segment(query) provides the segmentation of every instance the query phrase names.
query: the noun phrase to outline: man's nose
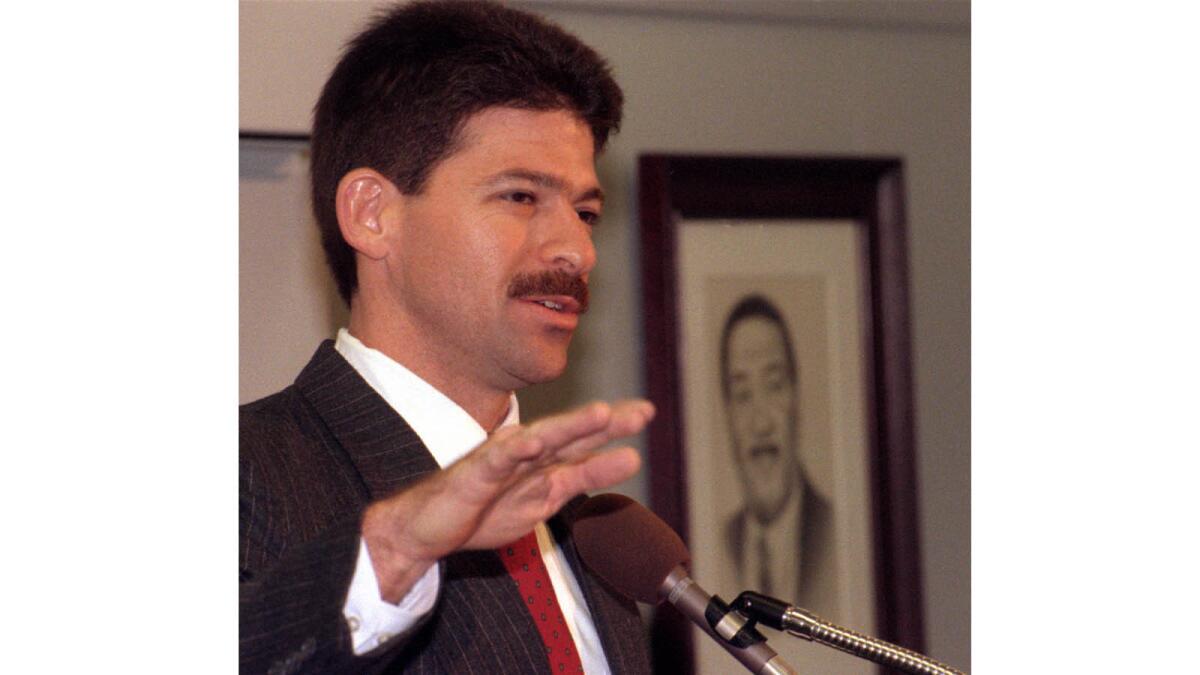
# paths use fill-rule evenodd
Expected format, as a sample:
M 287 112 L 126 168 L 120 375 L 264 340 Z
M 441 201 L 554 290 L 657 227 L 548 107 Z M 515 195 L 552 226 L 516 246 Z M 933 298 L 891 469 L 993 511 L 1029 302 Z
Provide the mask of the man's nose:
M 751 419 L 752 423 L 752 427 L 756 435 L 763 436 L 771 434 L 775 429 L 775 420 L 768 408 L 760 403 L 753 406 Z
M 555 270 L 560 270 L 576 276 L 586 277 L 596 264 L 596 253 L 592 238 L 591 227 L 583 221 L 573 207 L 566 205 L 553 212 L 547 220 L 544 239 L 540 247 L 541 257 L 545 263 Z

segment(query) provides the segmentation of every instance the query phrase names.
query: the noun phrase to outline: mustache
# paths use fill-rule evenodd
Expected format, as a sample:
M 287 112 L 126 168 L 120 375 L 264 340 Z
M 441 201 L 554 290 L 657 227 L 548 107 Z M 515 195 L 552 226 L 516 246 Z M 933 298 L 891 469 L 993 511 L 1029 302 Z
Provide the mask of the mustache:
M 522 273 L 515 276 L 510 282 L 507 295 L 511 298 L 521 298 L 529 296 L 552 295 L 559 295 L 571 297 L 580 305 L 579 314 L 586 312 L 589 304 L 589 295 L 588 284 L 580 276 L 571 274 L 560 270 L 534 273 Z

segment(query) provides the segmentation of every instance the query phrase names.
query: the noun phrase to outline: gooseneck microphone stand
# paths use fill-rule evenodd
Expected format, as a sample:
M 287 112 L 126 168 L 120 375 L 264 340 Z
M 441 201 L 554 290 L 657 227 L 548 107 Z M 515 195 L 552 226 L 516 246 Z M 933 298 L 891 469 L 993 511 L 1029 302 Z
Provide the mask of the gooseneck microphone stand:
M 823 644 L 864 659 L 915 675 L 965 675 L 962 671 L 949 667 L 920 654 L 893 644 L 843 628 L 819 618 L 806 610 L 793 606 L 774 598 L 750 591 L 744 591 L 734 600 L 733 609 L 745 615 L 751 624 L 756 621 L 798 637 Z

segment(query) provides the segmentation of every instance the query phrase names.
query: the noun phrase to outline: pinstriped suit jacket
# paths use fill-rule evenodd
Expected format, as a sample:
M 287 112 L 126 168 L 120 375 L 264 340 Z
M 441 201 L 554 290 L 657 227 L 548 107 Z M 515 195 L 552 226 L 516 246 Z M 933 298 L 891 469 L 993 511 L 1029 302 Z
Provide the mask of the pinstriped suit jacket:
M 239 501 L 240 521 L 240 670 L 244 673 L 550 673 L 539 634 L 499 557 L 491 552 L 461 552 L 441 561 L 442 583 L 437 607 L 415 628 L 364 657 L 354 657 L 342 610 L 358 551 L 360 515 L 365 507 L 439 467 L 413 431 L 326 340 L 292 386 L 273 396 L 242 406 L 240 413 Z M 644 629 L 634 603 L 623 599 L 580 565 L 569 531 L 575 500 L 549 523 L 580 583 L 613 673 L 650 673 Z

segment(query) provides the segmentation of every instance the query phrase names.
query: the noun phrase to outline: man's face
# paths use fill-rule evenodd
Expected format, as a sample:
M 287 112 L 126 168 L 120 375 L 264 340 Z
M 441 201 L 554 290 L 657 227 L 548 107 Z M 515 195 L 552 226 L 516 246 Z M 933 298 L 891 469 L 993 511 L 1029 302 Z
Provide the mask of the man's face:
M 402 203 L 404 226 L 392 247 L 397 263 L 388 262 L 393 298 L 414 333 L 423 359 L 450 371 L 449 375 L 505 391 L 558 377 L 566 367 L 566 352 L 584 303 L 581 292 L 596 261 L 590 225 L 599 214 L 603 200 L 594 168 L 593 138 L 588 125 L 569 112 L 490 108 L 468 118 L 457 150 L 434 167 L 422 194 L 406 196 Z
M 780 514 L 796 481 L 796 386 L 793 382 L 780 325 L 765 318 L 752 316 L 737 322 L 729 335 L 726 380 L 728 391 L 727 407 L 738 472 L 744 484 L 750 509 L 760 521 L 771 521 Z

